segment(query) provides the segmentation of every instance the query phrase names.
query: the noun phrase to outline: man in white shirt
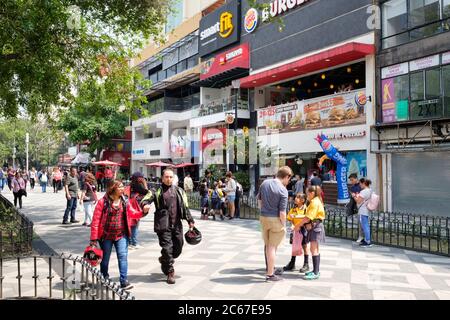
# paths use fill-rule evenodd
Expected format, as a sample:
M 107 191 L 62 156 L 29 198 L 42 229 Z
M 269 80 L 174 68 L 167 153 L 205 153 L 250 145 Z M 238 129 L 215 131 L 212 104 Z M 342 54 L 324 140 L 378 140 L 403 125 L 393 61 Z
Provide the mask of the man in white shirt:
M 229 218 L 230 220 L 234 218 L 235 210 L 236 186 L 237 188 L 236 182 L 232 177 L 232 173 L 233 172 L 229 171 L 226 174 L 226 182 L 227 182 L 225 191 L 227 196 L 228 207 L 229 213 Z
M 189 194 L 193 192 L 193 188 L 194 188 L 192 177 L 191 179 L 189 172 L 184 179 L 184 188 L 185 192 Z

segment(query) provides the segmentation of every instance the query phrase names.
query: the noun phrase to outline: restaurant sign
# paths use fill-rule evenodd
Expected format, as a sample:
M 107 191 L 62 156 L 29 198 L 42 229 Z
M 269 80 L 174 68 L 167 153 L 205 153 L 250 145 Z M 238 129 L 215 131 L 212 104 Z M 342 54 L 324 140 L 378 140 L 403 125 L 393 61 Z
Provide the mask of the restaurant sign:
M 305 130 L 317 129 L 352 125 L 365 124 L 366 120 L 365 108 L 367 101 L 365 90 L 357 90 L 351 92 L 314 99 L 302 101 L 276 106 L 269 107 L 258 111 L 258 121 L 259 135 L 266 135 Z

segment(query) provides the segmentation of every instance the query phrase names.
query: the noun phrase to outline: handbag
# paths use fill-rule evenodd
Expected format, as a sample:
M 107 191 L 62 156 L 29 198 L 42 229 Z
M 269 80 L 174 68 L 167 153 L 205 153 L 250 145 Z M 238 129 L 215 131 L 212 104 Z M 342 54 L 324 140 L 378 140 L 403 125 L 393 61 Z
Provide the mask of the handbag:
M 20 195 L 18 196 L 23 196 L 27 197 L 27 193 L 25 189 L 20 189 L 18 193 Z
M 302 242 L 303 238 L 303 234 L 299 231 L 295 232 L 295 230 L 293 234 L 292 251 L 292 256 L 301 256 L 303 253 Z
M 349 204 L 348 202 L 345 207 L 347 216 L 350 216 L 358 213 L 358 210 L 356 202 L 354 199 L 355 198 L 350 198 Z

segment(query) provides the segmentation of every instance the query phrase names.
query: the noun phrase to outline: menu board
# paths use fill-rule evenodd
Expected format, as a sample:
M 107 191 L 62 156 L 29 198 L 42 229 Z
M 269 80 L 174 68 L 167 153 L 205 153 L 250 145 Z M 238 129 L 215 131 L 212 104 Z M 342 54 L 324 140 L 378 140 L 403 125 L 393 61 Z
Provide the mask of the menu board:
M 365 90 L 358 90 L 350 92 L 325 97 L 303 101 L 298 101 L 291 103 L 266 108 L 258 111 L 258 126 L 260 135 L 267 135 L 295 131 L 335 127 L 362 124 L 366 124 L 366 119 L 365 108 L 367 100 Z

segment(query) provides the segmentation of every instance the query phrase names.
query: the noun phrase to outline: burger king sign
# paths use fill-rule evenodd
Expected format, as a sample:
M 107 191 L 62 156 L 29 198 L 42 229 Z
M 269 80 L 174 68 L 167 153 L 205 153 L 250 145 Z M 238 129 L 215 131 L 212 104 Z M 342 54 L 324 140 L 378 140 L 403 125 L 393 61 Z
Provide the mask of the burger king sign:
M 247 33 L 249 33 L 253 32 L 256 28 L 258 24 L 258 12 L 256 9 L 252 8 L 250 8 L 247 12 L 244 18 L 244 27 Z

